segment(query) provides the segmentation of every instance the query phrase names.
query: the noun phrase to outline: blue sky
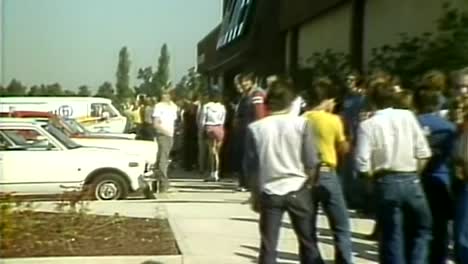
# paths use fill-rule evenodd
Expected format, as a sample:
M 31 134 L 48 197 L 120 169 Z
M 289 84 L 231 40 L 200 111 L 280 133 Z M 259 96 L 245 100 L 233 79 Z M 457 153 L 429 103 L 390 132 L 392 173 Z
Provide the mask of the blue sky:
M 127 46 L 130 52 L 131 66 L 131 85 L 137 85 L 136 72 L 139 67 L 153 66 L 155 70 L 161 46 L 165 41 L 168 45 L 171 56 L 171 78 L 175 83 L 185 74 L 188 68 L 196 65 L 196 43 L 221 21 L 221 0 L 3 0 L 3 34 L 2 45 L 4 45 L 4 84 L 10 82 L 14 77 L 27 85 L 60 82 L 65 89 L 75 89 L 80 85 L 85 84 L 95 89 L 106 80 L 114 83 L 119 49 L 123 46 Z

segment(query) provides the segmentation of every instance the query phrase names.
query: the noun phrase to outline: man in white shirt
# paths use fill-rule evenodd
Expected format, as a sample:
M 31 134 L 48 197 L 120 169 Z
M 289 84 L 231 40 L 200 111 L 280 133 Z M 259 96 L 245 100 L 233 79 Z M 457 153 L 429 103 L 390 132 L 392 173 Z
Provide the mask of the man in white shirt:
M 171 148 L 172 150 L 175 125 L 178 115 L 178 108 L 176 104 L 172 102 L 169 90 L 164 90 L 161 96 L 160 102 L 155 105 L 153 113 L 153 124 L 156 131 L 156 137 L 158 144 L 158 148 L 157 167 L 160 171 L 160 192 L 165 192 L 169 189 L 168 170 L 169 163 Z
M 295 232 L 298 238 L 300 262 L 304 264 L 315 263 L 319 264 L 323 263 L 319 253 L 314 235 L 314 228 L 312 222 L 314 212 L 311 192 L 312 186 L 316 181 L 316 173 L 319 162 L 312 131 L 306 119 L 298 116 L 292 117 L 289 112 L 294 95 L 288 82 L 282 81 L 276 81 L 272 86 L 266 101 L 268 108 L 272 111 L 270 115 L 249 125 L 246 137 L 246 152 L 244 158 L 244 164 L 248 177 L 251 181 L 251 206 L 254 211 L 260 213 L 259 225 L 261 237 L 261 243 L 258 263 L 263 264 L 276 263 L 278 238 L 284 212 L 288 212 Z
M 384 82 L 370 88 L 370 96 L 378 109 L 373 116 L 361 123 L 358 130 L 358 140 L 356 154 L 356 162 L 357 170 L 364 176 L 373 177 L 376 182 L 376 192 L 378 207 L 377 220 L 381 227 L 382 233 L 380 237 L 380 263 L 384 264 L 405 263 L 423 264 L 428 262 L 428 249 L 431 238 L 431 213 L 418 175 L 424 167 L 427 159 L 431 157 L 431 151 L 423 131 L 413 113 L 407 110 L 393 108 L 396 102 L 396 95 L 391 84 Z

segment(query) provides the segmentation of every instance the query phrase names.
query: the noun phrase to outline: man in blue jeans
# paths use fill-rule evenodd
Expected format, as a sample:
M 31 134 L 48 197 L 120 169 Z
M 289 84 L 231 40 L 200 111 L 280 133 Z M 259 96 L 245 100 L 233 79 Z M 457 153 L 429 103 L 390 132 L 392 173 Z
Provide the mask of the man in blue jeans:
M 288 213 L 299 243 L 300 264 L 319 264 L 323 263 L 314 237 L 311 223 L 313 216 L 313 204 L 310 193 L 315 181 L 317 166 L 319 162 L 311 130 L 306 120 L 298 116 L 293 116 L 289 113 L 291 104 L 295 97 L 291 85 L 286 81 L 279 80 L 272 83 L 266 102 L 271 114 L 264 118 L 249 125 L 246 137 L 246 150 L 244 162 L 247 173 L 251 181 L 251 206 L 254 211 L 260 213 L 259 225 L 261 240 L 258 264 L 276 264 L 278 238 L 284 212 Z
M 379 240 L 380 258 L 379 264 L 423 264 L 428 263 L 428 249 L 431 238 L 431 213 L 420 181 L 419 174 L 432 154 L 424 134 L 414 114 L 408 110 L 392 108 L 396 102 L 397 96 L 393 86 L 389 83 L 383 82 L 370 87 L 370 99 L 374 101 L 377 110 L 372 117 L 362 122 L 359 127 L 356 160 L 357 167 L 362 176 L 373 177 L 376 182 L 376 196 L 378 204 L 377 213 L 377 219 L 381 227 L 381 235 Z
M 347 152 L 349 147 L 344 134 L 343 124 L 339 116 L 332 113 L 335 105 L 335 95 L 331 91 L 335 90 L 331 81 L 325 78 L 322 78 L 317 81 L 308 89 L 309 107 L 313 108 L 309 111 L 305 112 L 303 116 L 309 121 L 318 151 L 320 156 L 319 175 L 318 183 L 314 189 L 313 195 L 316 197 L 315 211 L 320 203 L 328 219 L 334 237 L 335 247 L 335 263 L 352 263 L 352 247 L 351 236 L 348 212 L 341 185 L 336 172 L 336 168 L 338 163 L 338 153 L 343 153 Z M 314 228 L 316 224 L 316 217 L 313 221 Z
M 453 149 L 457 133 L 455 125 L 443 117 L 438 113 L 438 109 L 440 97 L 440 91 L 426 84 L 420 87 L 416 90 L 415 99 L 416 106 L 420 114 L 418 117 L 420 124 L 425 132 L 433 154 L 422 173 L 422 182 L 428 200 L 432 215 L 433 221 L 432 238 L 430 249 L 430 264 L 446 264 L 449 254 L 449 245 L 448 224 L 453 214 L 453 206 L 451 177 L 453 170 L 453 162 L 452 157 Z

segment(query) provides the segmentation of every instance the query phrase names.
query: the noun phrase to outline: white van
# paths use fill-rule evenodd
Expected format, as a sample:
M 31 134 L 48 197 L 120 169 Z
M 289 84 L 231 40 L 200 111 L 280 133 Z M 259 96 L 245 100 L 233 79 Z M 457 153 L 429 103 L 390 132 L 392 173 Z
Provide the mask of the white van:
M 105 98 L 91 97 L 0 97 L 0 112 L 25 111 L 41 111 L 50 112 L 67 118 L 71 118 L 75 119 L 82 124 L 89 130 L 93 132 L 103 132 L 122 133 L 126 131 L 128 119 L 121 114 L 112 104 L 111 100 Z

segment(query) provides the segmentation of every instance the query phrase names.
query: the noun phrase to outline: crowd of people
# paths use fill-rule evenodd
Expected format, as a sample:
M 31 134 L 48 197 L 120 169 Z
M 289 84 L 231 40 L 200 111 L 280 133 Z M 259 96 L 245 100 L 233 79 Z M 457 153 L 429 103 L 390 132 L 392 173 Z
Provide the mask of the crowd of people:
M 197 169 L 205 181 L 216 181 L 230 174 L 239 179 L 238 191 L 249 191 L 252 209 L 260 214 L 259 222 L 261 241 L 259 263 L 276 263 L 276 250 L 282 215 L 287 212 L 298 238 L 301 263 L 323 263 L 317 246 L 316 219 L 319 204 L 329 221 L 334 238 L 336 263 L 352 263 L 351 227 L 348 212 L 350 205 L 366 214 L 374 214 L 376 222 L 373 235 L 379 242 L 379 263 L 447 263 L 452 242 L 456 264 L 468 262 L 468 67 L 450 75 L 434 70 L 423 75 L 410 87 L 404 87 L 397 77 L 383 71 L 377 71 L 365 77 L 355 72 L 347 76 L 344 90 L 336 83 L 325 77 L 321 77 L 299 89 L 290 78 L 279 76 L 268 76 L 263 89 L 257 83 L 257 77 L 251 73 L 239 74 L 233 81 L 239 95 L 236 100 L 226 100 L 217 88 L 174 104 L 166 91 L 157 104 L 150 97 L 139 110 L 139 137 L 150 140 L 157 139 L 160 148 L 157 167 L 163 174 L 162 191 L 166 191 L 169 185 L 167 173 L 173 141 L 175 126 L 183 130 L 182 159 L 183 167 L 189 170 Z

